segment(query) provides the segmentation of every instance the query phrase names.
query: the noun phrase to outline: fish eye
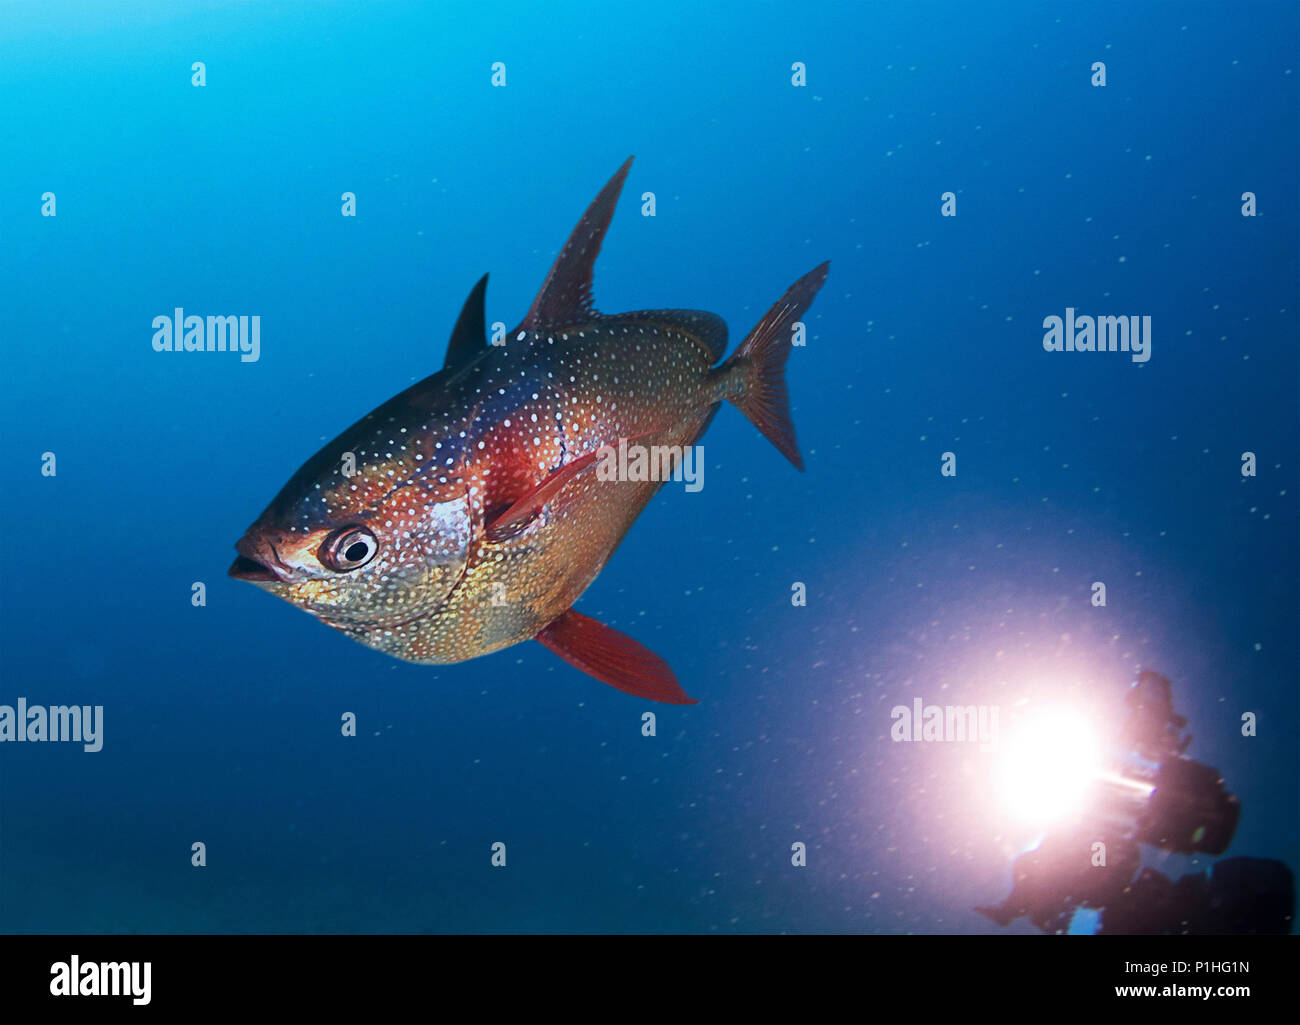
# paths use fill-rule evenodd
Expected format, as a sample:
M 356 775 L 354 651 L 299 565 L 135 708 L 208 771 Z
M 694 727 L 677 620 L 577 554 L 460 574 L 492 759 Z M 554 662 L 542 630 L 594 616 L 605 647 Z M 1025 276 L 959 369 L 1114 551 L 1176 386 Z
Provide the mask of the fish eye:
M 378 541 L 367 528 L 356 526 L 347 526 L 332 533 L 321 546 L 319 553 L 320 560 L 327 568 L 336 572 L 346 572 L 357 569 L 370 561 L 378 551 Z

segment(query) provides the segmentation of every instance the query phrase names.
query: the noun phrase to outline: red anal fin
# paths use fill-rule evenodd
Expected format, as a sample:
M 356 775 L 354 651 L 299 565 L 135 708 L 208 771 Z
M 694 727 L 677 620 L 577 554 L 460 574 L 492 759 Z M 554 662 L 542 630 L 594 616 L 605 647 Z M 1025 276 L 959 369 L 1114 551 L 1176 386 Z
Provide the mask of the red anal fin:
M 603 682 L 641 698 L 670 704 L 694 704 L 699 702 L 685 694 L 667 663 L 635 640 L 591 618 L 570 609 L 537 634 L 536 639 L 554 653 L 575 667 Z
M 582 322 L 594 316 L 592 301 L 592 280 L 595 263 L 632 161 L 630 156 L 593 201 L 571 234 L 552 267 L 521 326 L 525 331 L 534 331 L 543 326 Z

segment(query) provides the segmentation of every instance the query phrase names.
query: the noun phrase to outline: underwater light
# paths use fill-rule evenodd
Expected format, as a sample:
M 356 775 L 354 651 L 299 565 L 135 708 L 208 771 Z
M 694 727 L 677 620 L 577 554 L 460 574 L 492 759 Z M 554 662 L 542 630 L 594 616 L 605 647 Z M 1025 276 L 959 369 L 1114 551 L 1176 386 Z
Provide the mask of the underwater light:
M 1016 818 L 1041 826 L 1054 822 L 1082 810 L 1089 790 L 1095 783 L 1100 765 L 1100 747 L 1085 720 L 1078 713 L 1062 708 L 1048 708 L 1023 718 L 1003 740 L 995 772 L 997 792 L 1004 807 Z
M 1174 710 L 1171 680 L 1154 671 L 1143 670 L 1125 696 L 1126 716 L 1112 725 L 1109 717 L 1084 714 L 1084 709 L 1047 708 L 1017 720 L 992 768 L 998 797 L 1014 817 L 1031 820 L 1041 836 L 1014 860 L 1012 892 L 998 905 L 982 905 L 975 909 L 1003 927 L 1023 915 L 1044 932 L 1145 933 L 1287 933 L 1292 927 L 1295 880 L 1282 862 L 1248 858 L 1226 859 L 1209 874 L 1170 879 L 1143 864 L 1141 844 L 1177 854 L 1223 854 L 1231 843 L 1240 815 L 1240 803 L 1217 768 L 1184 756 L 1192 737 L 1183 734 L 1188 720 Z

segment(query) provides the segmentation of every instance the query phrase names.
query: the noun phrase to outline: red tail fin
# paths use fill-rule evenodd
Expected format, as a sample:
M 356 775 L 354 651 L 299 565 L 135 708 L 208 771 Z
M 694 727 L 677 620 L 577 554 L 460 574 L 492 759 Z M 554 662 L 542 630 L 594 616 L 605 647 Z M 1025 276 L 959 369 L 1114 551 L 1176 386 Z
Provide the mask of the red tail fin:
M 828 273 L 829 261 L 800 278 L 765 315 L 752 330 L 733 355 L 718 370 L 744 373 L 744 387 L 736 394 L 727 395 L 742 413 L 800 470 L 804 469 L 790 414 L 785 368 L 792 344 L 791 326 L 807 311 Z

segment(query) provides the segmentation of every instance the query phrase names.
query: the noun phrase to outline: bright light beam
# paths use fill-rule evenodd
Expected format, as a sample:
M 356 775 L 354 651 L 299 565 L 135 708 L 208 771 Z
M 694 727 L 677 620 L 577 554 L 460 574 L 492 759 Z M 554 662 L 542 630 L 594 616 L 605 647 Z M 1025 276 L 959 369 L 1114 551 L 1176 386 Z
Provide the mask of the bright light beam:
M 1002 741 L 995 770 L 995 783 L 1000 800 L 1009 813 L 1017 819 L 1039 827 L 1051 824 L 1080 811 L 1101 767 L 1100 748 L 1088 724 L 1077 712 L 1061 708 L 1049 708 L 1027 715 Z

